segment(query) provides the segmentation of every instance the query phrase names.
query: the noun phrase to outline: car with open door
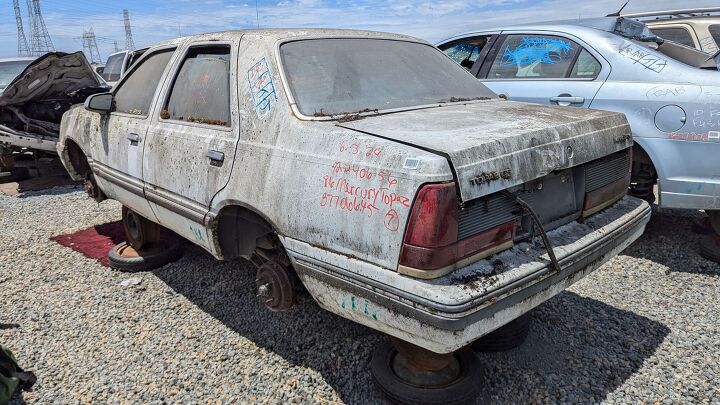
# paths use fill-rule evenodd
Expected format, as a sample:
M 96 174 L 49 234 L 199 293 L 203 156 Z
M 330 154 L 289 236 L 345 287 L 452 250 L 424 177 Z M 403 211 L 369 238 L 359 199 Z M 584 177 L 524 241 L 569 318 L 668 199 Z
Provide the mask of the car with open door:
M 245 258 L 257 267 L 257 295 L 272 312 L 291 308 L 299 284 L 326 310 L 393 336 L 393 344 L 379 346 L 371 365 L 374 377 L 386 395 L 406 402 L 450 403 L 470 398 L 479 391 L 477 357 L 460 350 L 520 317 L 611 259 L 641 235 L 650 216 L 649 204 L 626 194 L 630 171 L 632 139 L 627 121 L 622 114 L 592 110 L 571 110 L 502 100 L 431 44 L 411 37 L 377 32 L 315 29 L 291 30 L 276 29 L 220 32 L 167 41 L 149 48 L 108 93 L 94 95 L 63 115 L 58 151 L 66 168 L 76 179 L 85 179 L 93 197 L 121 201 L 128 240 L 111 251 L 110 259 L 138 268 L 163 241 L 156 227 L 165 227 L 223 260 Z
M 710 217 L 706 229 L 714 228 L 715 235 L 704 239 L 702 250 L 704 256 L 716 261 L 720 258 L 720 107 L 720 58 L 654 35 L 642 22 L 623 17 L 605 17 L 601 18 L 511 26 L 460 34 L 438 43 L 439 48 L 469 71 L 491 90 L 512 100 L 551 105 L 599 109 L 624 113 L 630 123 L 634 140 L 631 194 L 651 202 L 655 201 L 654 186 L 658 188 L 660 207 L 706 210 Z

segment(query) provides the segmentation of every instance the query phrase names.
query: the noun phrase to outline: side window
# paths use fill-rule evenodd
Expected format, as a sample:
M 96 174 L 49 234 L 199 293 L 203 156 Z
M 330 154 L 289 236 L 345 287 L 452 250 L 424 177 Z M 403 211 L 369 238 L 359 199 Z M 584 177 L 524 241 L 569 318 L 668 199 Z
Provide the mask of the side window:
M 121 53 L 109 57 L 106 62 L 105 66 L 101 75 L 105 81 L 115 82 L 118 81 L 120 78 L 122 66 L 125 54 Z
M 695 45 L 692 36 L 687 28 L 677 27 L 667 28 L 657 28 L 651 29 L 652 33 L 666 40 L 682 44 L 695 49 Z
M 148 114 L 153 98 L 156 89 L 159 84 L 160 79 L 175 49 L 169 49 L 157 52 L 140 62 L 136 69 L 130 72 L 114 93 L 115 107 L 115 111 L 131 114 L 144 116 Z
M 161 118 L 216 125 L 230 126 L 230 46 L 225 45 L 199 46 L 190 48 L 173 83 L 168 99 L 161 113 Z
M 467 38 L 458 41 L 454 41 L 440 46 L 440 49 L 462 66 L 469 70 L 480 55 L 487 42 L 489 37 L 484 36 L 482 37 Z
M 501 46 L 497 55 L 490 68 L 487 79 L 527 79 L 560 78 L 566 77 L 580 47 L 575 43 L 567 39 L 554 36 L 534 35 L 509 35 Z
M 713 24 L 708 27 L 708 29 L 712 37 L 719 48 L 720 48 L 720 24 Z
M 593 79 L 597 77 L 602 67 L 599 61 L 583 48 L 580 52 L 574 65 L 570 77 L 573 78 L 582 78 Z

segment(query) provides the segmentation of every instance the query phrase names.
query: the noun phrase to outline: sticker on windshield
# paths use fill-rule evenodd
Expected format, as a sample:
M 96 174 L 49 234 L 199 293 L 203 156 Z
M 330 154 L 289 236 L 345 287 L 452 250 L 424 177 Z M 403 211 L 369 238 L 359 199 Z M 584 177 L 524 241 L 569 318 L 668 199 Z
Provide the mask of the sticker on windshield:
M 273 81 L 265 57 L 260 60 L 248 70 L 248 82 L 253 101 L 258 117 L 262 118 L 270 112 L 273 106 L 277 101 L 277 97 Z

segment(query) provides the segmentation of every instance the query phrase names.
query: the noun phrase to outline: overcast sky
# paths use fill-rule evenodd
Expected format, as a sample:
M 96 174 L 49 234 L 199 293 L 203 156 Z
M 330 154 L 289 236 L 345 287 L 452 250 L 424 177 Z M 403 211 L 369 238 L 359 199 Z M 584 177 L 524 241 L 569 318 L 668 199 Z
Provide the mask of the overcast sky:
M 129 9 L 135 46 L 147 46 L 162 40 L 195 33 L 233 29 L 254 28 L 258 22 L 261 27 L 334 27 L 378 30 L 410 34 L 435 42 L 455 33 L 506 24 L 557 19 L 600 16 L 616 11 L 626 0 L 438 0 L 434 1 L 384 0 L 371 1 L 365 0 L 336 1 L 332 0 L 258 0 L 257 19 L 255 1 L 205 0 L 135 0 L 117 1 L 95 0 L 40 0 L 42 13 L 56 50 L 69 51 L 82 50 L 81 36 L 84 30 L 92 28 L 97 36 L 100 53 L 104 60 L 113 49 L 113 40 L 123 49 L 125 42 L 122 9 Z M 17 56 L 17 34 L 12 2 L 5 0 L 0 15 L 0 57 Z M 717 0 L 631 0 L 625 11 L 631 12 L 717 6 Z M 26 35 L 30 39 L 27 17 L 26 0 L 20 0 Z

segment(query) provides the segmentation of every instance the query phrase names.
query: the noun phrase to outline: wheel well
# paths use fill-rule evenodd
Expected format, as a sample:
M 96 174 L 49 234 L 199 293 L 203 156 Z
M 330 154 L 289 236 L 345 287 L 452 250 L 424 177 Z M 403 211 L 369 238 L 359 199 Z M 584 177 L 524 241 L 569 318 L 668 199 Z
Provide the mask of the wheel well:
M 90 167 L 86 156 L 82 150 L 77 143 L 71 140 L 66 140 L 66 146 L 67 156 L 70 163 L 73 169 L 79 177 L 83 177 L 90 172 Z
M 257 254 L 265 260 L 274 259 L 286 256 L 273 227 L 264 217 L 248 208 L 236 205 L 231 205 L 222 208 L 214 221 L 221 253 L 226 260 L 241 257 L 250 259 Z

